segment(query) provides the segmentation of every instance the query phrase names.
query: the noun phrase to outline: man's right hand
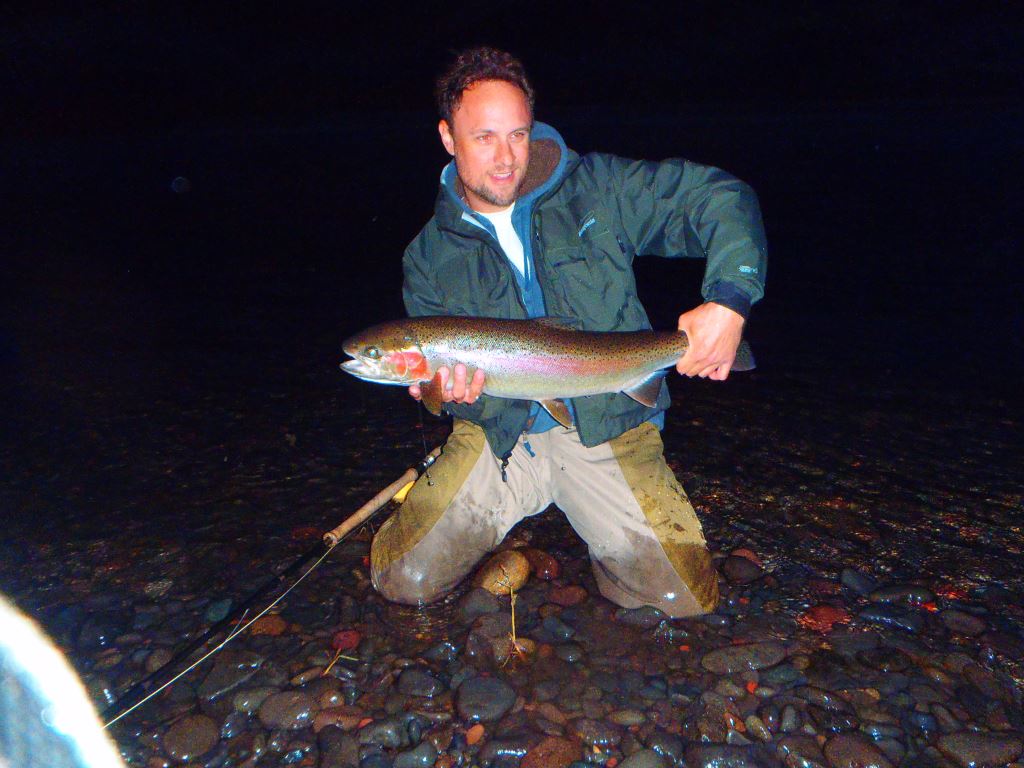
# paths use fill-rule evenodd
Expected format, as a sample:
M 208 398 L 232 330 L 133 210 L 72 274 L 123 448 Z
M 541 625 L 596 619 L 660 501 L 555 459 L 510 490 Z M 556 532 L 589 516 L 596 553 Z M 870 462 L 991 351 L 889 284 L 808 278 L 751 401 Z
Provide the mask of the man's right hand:
M 440 367 L 437 372 L 441 377 L 442 401 L 469 404 L 474 403 L 482 393 L 484 385 L 485 377 L 483 369 L 477 369 L 467 383 L 467 369 L 463 363 L 457 363 L 451 372 L 447 366 Z M 409 394 L 418 401 L 421 396 L 420 385 L 414 384 L 409 387 Z

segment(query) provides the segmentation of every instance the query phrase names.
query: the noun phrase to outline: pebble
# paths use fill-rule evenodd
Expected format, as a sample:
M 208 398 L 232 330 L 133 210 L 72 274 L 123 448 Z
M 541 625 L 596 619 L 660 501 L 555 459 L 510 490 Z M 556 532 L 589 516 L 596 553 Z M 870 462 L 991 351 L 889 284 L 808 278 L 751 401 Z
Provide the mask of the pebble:
M 692 744 L 686 748 L 685 759 L 687 768 L 758 768 L 760 764 L 752 755 L 750 748 L 743 746 L 708 744 Z
M 874 580 L 868 575 L 860 571 L 850 568 L 844 568 L 841 573 L 840 578 L 842 585 L 850 589 L 859 595 L 866 595 L 874 591 L 876 585 Z
M 264 661 L 264 657 L 253 652 L 240 649 L 226 649 L 218 654 L 214 666 L 203 680 L 197 691 L 198 696 L 203 699 L 214 699 L 238 687 L 254 676 Z
M 649 749 L 642 749 L 632 754 L 619 763 L 618 768 L 668 768 L 665 761 L 656 751 Z
M 757 670 L 773 666 L 783 660 L 787 654 L 786 646 L 779 642 L 769 641 L 764 642 L 730 646 L 716 649 L 704 655 L 701 661 L 703 667 L 712 673 L 724 675 L 749 670 Z
M 421 743 L 413 749 L 401 752 L 396 755 L 393 764 L 393 768 L 429 768 L 434 765 L 438 752 L 433 745 L 426 741 Z
M 218 743 L 220 736 L 220 731 L 213 719 L 205 715 L 189 715 L 174 723 L 163 736 L 162 744 L 165 752 L 174 759 L 183 762 L 192 762 L 195 758 L 200 757 L 211 751 Z
M 589 595 L 585 588 L 577 585 L 567 585 L 563 586 L 553 587 L 548 590 L 546 597 L 550 602 L 563 607 L 575 606 L 585 600 Z
M 284 618 L 277 614 L 269 614 L 261 617 L 254 622 L 248 631 L 255 636 L 261 635 L 274 636 L 281 636 L 287 629 L 288 623 Z
M 581 749 L 578 743 L 556 736 L 547 736 L 535 746 L 527 751 L 520 764 L 520 768 L 565 768 L 580 756 Z
M 975 636 L 984 632 L 987 628 L 987 624 L 983 619 L 968 613 L 962 611 L 950 609 L 941 612 L 940 617 L 946 628 L 955 633 L 967 636 Z
M 651 606 L 642 606 L 634 609 L 621 608 L 615 611 L 615 619 L 619 622 L 626 625 L 638 627 L 642 629 L 649 629 L 655 627 L 665 619 L 666 615 L 658 609 Z
M 972 768 L 976 766 L 1001 766 L 1020 757 L 1024 746 L 1020 736 L 966 731 L 956 733 L 946 734 L 940 737 L 937 743 L 938 750 L 964 768 Z
M 411 696 L 426 697 L 433 697 L 445 691 L 447 687 L 427 670 L 416 667 L 411 667 L 404 670 L 399 676 L 397 687 L 400 693 Z
M 557 578 L 560 574 L 561 570 L 560 566 L 557 560 L 548 553 L 536 548 L 526 548 L 519 551 L 526 557 L 530 564 L 531 572 L 535 578 L 544 581 L 550 581 Z
M 490 722 L 498 720 L 511 709 L 516 699 L 515 691 L 501 680 L 494 678 L 475 677 L 465 681 L 458 689 L 456 700 L 457 709 L 460 717 L 470 722 Z
M 720 567 L 722 573 L 730 584 L 739 585 L 745 585 L 755 581 L 764 575 L 763 569 L 746 557 L 735 555 L 730 555 L 724 559 Z
M 495 595 L 508 596 L 513 591 L 520 590 L 530 576 L 530 561 L 518 550 L 505 550 L 495 553 L 478 570 L 473 582 L 477 586 Z
M 622 730 L 615 725 L 595 719 L 583 717 L 574 721 L 571 726 L 572 735 L 583 743 L 590 746 L 603 747 L 617 745 L 622 737 Z
M 926 588 L 918 585 L 894 585 L 874 590 L 867 596 L 872 603 L 897 604 L 915 607 L 934 602 L 936 598 L 934 593 Z
M 300 729 L 311 725 L 316 711 L 316 703 L 308 694 L 297 691 L 283 691 L 267 697 L 258 709 L 258 716 L 262 724 L 268 728 L 289 730 Z
M 867 621 L 901 629 L 913 633 L 919 632 L 924 627 L 924 622 L 920 615 L 905 610 L 894 605 L 880 604 L 866 608 L 859 613 L 860 618 Z

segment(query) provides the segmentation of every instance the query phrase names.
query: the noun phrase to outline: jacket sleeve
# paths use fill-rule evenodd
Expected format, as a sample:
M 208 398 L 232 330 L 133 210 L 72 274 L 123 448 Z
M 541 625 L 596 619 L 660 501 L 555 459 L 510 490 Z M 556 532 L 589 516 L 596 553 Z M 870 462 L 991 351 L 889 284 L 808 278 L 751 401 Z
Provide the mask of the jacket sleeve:
M 767 257 L 766 239 L 757 197 L 750 186 L 722 170 L 680 159 L 657 162 L 629 160 L 609 155 L 592 155 L 596 171 L 603 164 L 618 209 L 623 233 L 635 254 L 669 257 L 697 257 L 707 259 L 701 291 L 705 301 L 723 304 L 746 317 L 752 304 L 763 296 Z

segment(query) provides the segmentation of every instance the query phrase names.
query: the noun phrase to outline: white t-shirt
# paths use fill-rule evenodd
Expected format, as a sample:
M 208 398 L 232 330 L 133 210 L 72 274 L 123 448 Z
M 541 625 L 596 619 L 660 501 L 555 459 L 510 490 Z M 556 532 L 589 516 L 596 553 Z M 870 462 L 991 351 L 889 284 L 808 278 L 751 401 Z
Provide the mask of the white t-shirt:
M 482 216 L 489 220 L 495 228 L 499 243 L 507 257 L 520 273 L 525 276 L 525 268 L 524 251 L 522 243 L 512 224 L 512 213 L 516 203 L 514 203 L 504 210 L 492 213 L 477 212 Z

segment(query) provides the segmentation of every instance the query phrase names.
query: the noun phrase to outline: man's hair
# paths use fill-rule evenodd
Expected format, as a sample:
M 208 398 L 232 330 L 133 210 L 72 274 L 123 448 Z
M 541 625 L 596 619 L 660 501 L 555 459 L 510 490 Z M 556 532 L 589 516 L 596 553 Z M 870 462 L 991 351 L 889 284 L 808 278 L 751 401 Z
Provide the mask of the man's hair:
M 436 82 L 436 97 L 440 116 L 451 125 L 453 113 L 460 103 L 465 90 L 478 82 L 488 80 L 498 80 L 507 82 L 521 89 L 527 98 L 531 115 L 534 107 L 534 92 L 526 76 L 525 69 L 520 61 L 507 52 L 485 46 L 481 46 L 461 51 L 447 71 Z

